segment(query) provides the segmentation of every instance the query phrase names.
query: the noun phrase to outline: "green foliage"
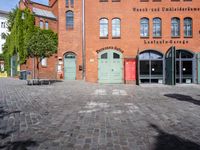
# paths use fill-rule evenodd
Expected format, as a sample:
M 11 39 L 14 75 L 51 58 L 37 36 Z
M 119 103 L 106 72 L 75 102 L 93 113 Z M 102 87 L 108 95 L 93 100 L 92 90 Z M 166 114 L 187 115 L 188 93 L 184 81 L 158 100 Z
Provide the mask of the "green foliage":
M 33 35 L 30 39 L 27 44 L 28 52 L 28 54 L 30 57 L 43 58 L 52 56 L 52 54 L 56 53 L 57 47 L 57 35 L 53 32 L 49 30 L 42 30 L 38 29 Z
M 21 10 L 19 8 L 15 8 L 10 12 L 7 25 L 8 25 L 8 29 L 10 33 L 10 34 L 6 36 L 6 41 L 3 48 L 3 55 L 5 63 L 5 68 L 9 73 L 10 67 L 10 59 L 13 55 L 17 54 L 19 57 L 19 61 L 18 63 L 22 64 L 25 62 L 28 57 L 40 57 L 42 58 L 51 56 L 52 54 L 56 52 L 58 42 L 57 38 L 57 34 L 56 34 L 50 30 L 42 30 L 37 27 L 35 27 L 34 22 L 35 22 L 34 17 L 31 13 L 29 9 Z M 34 41 L 32 45 L 32 40 Z

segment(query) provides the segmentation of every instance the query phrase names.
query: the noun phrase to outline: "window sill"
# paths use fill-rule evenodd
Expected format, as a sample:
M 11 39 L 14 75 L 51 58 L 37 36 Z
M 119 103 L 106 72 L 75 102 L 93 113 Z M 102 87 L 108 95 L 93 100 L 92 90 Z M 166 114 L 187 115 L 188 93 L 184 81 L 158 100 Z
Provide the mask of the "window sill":
M 112 37 L 112 39 L 121 39 L 121 37 Z
M 184 38 L 193 38 L 193 36 L 184 36 Z
M 161 36 L 153 36 L 153 38 L 157 39 L 161 39 L 163 37 Z
M 98 37 L 101 39 L 108 39 L 108 37 Z
M 65 29 L 68 30 L 66 31 L 73 30 L 75 29 L 73 27 L 69 27 Z
M 173 36 L 170 38 L 180 38 L 180 36 Z
M 149 36 L 142 36 L 139 38 L 144 39 L 149 39 Z
M 49 66 L 45 66 L 41 65 L 42 68 L 47 68 Z

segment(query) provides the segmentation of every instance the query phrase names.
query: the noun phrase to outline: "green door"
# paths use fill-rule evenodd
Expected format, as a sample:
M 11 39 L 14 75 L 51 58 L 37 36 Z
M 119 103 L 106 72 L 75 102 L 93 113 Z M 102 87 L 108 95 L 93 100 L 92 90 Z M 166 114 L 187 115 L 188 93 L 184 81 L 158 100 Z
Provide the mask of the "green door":
M 200 53 L 198 53 L 197 62 L 198 60 L 198 84 L 200 84 Z
M 100 53 L 99 52 L 98 65 L 98 77 L 99 83 L 123 83 L 122 74 L 123 70 L 122 55 L 121 53 L 113 50 L 107 50 Z
M 64 64 L 64 74 L 65 80 L 76 80 L 76 58 L 74 54 L 67 54 L 65 55 Z
M 175 85 L 176 83 L 176 77 L 175 73 L 176 67 L 176 60 L 175 62 L 176 56 L 176 52 L 175 47 L 171 47 L 168 51 L 166 57 L 166 84 L 171 85 Z

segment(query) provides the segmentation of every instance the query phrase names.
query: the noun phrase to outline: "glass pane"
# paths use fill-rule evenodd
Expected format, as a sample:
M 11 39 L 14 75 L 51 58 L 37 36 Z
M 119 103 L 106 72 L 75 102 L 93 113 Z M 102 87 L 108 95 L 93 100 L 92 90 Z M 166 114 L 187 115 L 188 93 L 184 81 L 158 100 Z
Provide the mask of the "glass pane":
M 162 77 L 163 73 L 163 62 L 161 61 L 151 61 L 151 75 L 155 77 Z
M 150 58 L 153 59 L 162 59 L 162 55 L 156 52 L 150 52 Z
M 113 53 L 113 58 L 115 59 L 119 59 L 120 57 L 120 55 L 116 53 Z
M 74 54 L 69 54 L 65 55 L 65 58 L 73 58 L 71 59 L 75 58 L 75 55 Z
M 101 55 L 101 59 L 107 59 L 107 53 L 105 53 Z
M 141 77 L 143 75 L 149 75 L 150 74 L 149 69 L 149 61 L 140 61 L 140 73 Z

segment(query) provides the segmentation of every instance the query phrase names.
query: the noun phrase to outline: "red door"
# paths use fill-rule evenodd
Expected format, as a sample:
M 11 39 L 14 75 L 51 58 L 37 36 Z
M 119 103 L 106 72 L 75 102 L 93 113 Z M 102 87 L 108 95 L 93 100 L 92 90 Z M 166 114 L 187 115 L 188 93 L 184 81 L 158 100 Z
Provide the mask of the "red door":
M 125 82 L 128 83 L 134 82 L 136 79 L 136 59 L 125 59 Z

